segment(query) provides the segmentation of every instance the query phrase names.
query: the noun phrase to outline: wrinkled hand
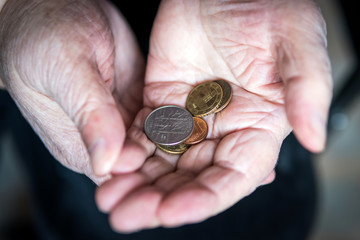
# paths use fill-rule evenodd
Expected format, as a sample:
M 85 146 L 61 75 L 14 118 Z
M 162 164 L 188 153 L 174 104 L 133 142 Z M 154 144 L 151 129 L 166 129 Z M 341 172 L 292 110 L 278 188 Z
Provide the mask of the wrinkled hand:
M 1 29 L 0 38 L 0 50 L 1 54 L 0 77 L 23 114 L 41 138 L 52 154 L 63 164 L 71 169 L 85 174 L 99 184 L 103 179 L 96 176 L 107 174 L 120 157 L 126 131 L 138 111 L 142 106 L 142 98 L 144 65 L 142 57 L 127 24 L 114 7 L 105 1 L 84 0 L 74 1 L 51 0 L 47 1 L 12 0 L 7 2 L 0 14 Z
M 110 223 L 115 230 L 129 232 L 161 225 L 168 227 L 201 221 L 226 209 L 255 190 L 259 185 L 271 182 L 274 178 L 274 168 L 282 142 L 292 129 L 299 140 L 306 148 L 314 152 L 323 150 L 326 136 L 325 127 L 331 95 L 331 81 L 330 66 L 326 48 L 325 24 L 317 7 L 310 1 L 222 1 L 164 0 L 159 10 L 152 34 L 146 76 L 146 86 L 144 92 L 146 108 L 140 112 L 128 133 L 126 156 L 113 172 L 119 174 L 101 186 L 97 193 L 97 202 L 101 210 L 110 213 Z M 180 157 L 168 155 L 156 149 L 143 133 L 143 122 L 148 113 L 154 108 L 169 104 L 185 106 L 186 97 L 192 88 L 200 82 L 224 78 L 232 85 L 233 98 L 229 106 L 218 114 L 205 117 L 209 127 L 208 139 L 192 147 Z M 140 157 L 145 163 L 134 173 L 122 173 L 126 169 L 137 169 Z

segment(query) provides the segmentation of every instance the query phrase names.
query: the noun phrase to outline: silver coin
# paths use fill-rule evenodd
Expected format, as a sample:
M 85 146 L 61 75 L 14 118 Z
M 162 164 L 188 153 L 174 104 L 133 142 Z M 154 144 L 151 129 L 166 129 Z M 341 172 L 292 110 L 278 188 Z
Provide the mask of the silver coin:
M 183 108 L 176 106 L 170 105 L 166 105 L 168 106 L 163 106 L 156 109 L 150 113 L 145 121 L 145 132 L 149 139 L 153 142 L 157 144 L 168 146 L 176 145 L 181 143 L 185 141 L 192 133 L 194 126 L 194 122 L 193 117 L 190 112 Z

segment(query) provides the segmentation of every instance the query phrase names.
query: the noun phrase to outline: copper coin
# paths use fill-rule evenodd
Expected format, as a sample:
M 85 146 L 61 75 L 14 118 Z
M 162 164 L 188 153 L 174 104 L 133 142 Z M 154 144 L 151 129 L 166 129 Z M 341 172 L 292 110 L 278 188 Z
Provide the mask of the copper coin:
M 222 88 L 218 83 L 214 82 L 204 82 L 204 83 L 197 85 L 189 94 L 186 101 L 186 108 L 196 117 L 200 117 L 205 116 L 211 114 L 216 110 L 220 103 L 223 96 L 223 92 Z
M 217 113 L 221 111 L 225 108 L 227 107 L 231 100 L 232 96 L 232 90 L 230 84 L 223 80 L 216 80 L 215 82 L 219 84 L 221 87 L 223 91 L 223 96 L 220 103 L 214 113 Z
M 183 142 L 191 136 L 193 129 L 194 124 L 193 117 L 190 112 L 183 108 L 177 106 L 170 105 L 166 106 L 163 106 L 156 109 L 149 114 L 145 121 L 144 128 L 146 134 L 149 139 L 156 144 L 165 145 L 175 145 L 179 144 Z
M 180 144 L 171 146 L 167 146 L 156 144 L 157 148 L 158 148 L 163 151 L 170 154 L 181 154 L 187 151 L 190 147 L 190 145 L 183 143 Z
M 192 144 L 190 145 L 196 144 L 204 140 L 206 137 L 208 133 L 208 127 L 206 121 L 200 118 L 196 117 L 194 117 L 194 127 L 193 131 L 191 135 L 184 143 L 187 144 Z

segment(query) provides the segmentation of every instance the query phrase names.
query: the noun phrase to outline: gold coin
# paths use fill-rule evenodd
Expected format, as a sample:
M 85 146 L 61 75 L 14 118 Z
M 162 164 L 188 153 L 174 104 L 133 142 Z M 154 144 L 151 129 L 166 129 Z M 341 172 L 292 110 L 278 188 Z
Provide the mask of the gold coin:
M 197 86 L 190 92 L 186 101 L 186 108 L 196 117 L 200 117 L 208 115 L 212 113 L 216 110 L 220 103 L 223 96 L 223 91 L 221 87 L 218 83 L 214 82 L 205 82 Z
M 191 136 L 183 143 L 193 145 L 191 144 L 196 144 L 204 140 L 206 137 L 208 133 L 208 127 L 206 121 L 200 118 L 196 117 L 194 117 L 194 128 Z
M 170 154 L 181 154 L 187 151 L 190 147 L 190 145 L 183 143 L 181 143 L 177 145 L 167 146 L 156 144 L 157 148 L 158 148 L 163 151 Z
M 221 87 L 223 91 L 223 96 L 220 103 L 214 113 L 217 113 L 221 111 L 225 108 L 227 107 L 231 100 L 232 96 L 232 90 L 230 84 L 228 83 L 224 80 L 216 80 L 215 82 L 219 84 Z

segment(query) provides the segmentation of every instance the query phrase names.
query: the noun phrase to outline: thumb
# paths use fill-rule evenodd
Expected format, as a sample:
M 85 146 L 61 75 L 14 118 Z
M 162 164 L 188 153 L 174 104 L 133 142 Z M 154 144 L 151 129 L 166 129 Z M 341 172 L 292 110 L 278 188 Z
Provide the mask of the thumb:
M 278 59 L 280 75 L 284 82 L 285 86 L 285 106 L 288 119 L 293 128 L 294 133 L 302 145 L 309 150 L 315 152 L 319 152 L 324 149 L 326 140 L 326 127 L 329 108 L 332 96 L 332 82 L 330 62 L 327 54 L 326 45 L 326 39 L 325 24 L 321 25 L 322 18 L 309 24 L 316 30 L 312 31 L 310 27 L 306 26 L 302 29 L 297 27 L 292 30 L 288 31 L 284 38 L 281 39 L 278 50 Z
M 123 120 L 112 95 L 110 89 L 101 76 L 97 68 L 92 64 L 88 64 L 84 61 L 76 66 L 76 70 L 72 71 L 72 74 L 61 81 L 66 86 L 57 86 L 53 93 L 55 99 L 69 116 L 77 127 L 88 150 L 90 157 L 94 173 L 100 176 L 109 173 L 120 154 L 125 137 L 125 128 Z

